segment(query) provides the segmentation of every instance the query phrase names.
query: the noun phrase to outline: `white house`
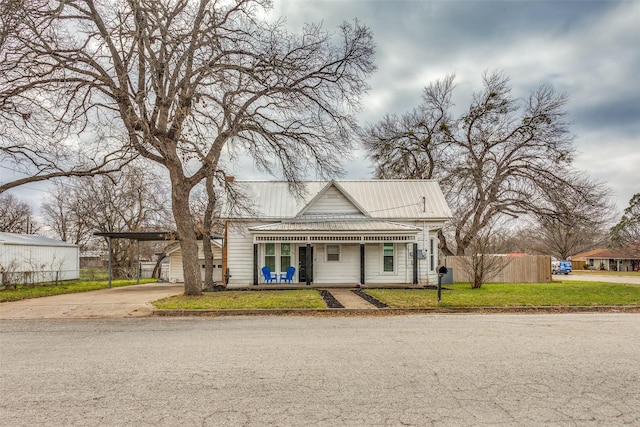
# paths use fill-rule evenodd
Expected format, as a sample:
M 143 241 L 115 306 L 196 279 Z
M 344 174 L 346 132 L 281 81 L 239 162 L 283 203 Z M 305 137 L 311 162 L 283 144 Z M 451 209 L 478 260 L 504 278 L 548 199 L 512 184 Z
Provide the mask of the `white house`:
M 77 245 L 37 235 L 19 234 L 0 232 L 0 270 L 1 280 L 7 281 L 29 282 L 33 283 L 56 280 L 70 280 L 79 278 L 79 249 Z
M 177 244 L 166 252 L 169 259 L 169 267 L 168 278 L 170 282 L 184 282 L 184 277 L 182 255 L 182 251 L 179 244 Z M 222 250 L 222 240 L 218 239 L 212 239 L 213 265 L 213 280 L 221 284 L 223 279 Z M 201 270 L 201 277 L 204 281 L 205 264 L 205 260 L 202 240 L 198 240 L 198 258 Z
M 432 180 L 335 180 L 330 182 L 312 181 L 303 183 L 303 195 L 295 196 L 291 193 L 287 182 L 237 181 L 233 184 L 253 206 L 250 210 L 224 214 L 226 225 L 223 252 L 223 270 L 228 272 L 227 287 L 243 287 L 265 283 L 261 268 L 267 266 L 278 276 L 292 266 L 296 268 L 293 283 L 317 286 L 328 284 L 376 285 L 395 284 L 425 284 L 437 282 L 436 268 L 438 257 L 437 232 L 452 215 L 438 184 Z

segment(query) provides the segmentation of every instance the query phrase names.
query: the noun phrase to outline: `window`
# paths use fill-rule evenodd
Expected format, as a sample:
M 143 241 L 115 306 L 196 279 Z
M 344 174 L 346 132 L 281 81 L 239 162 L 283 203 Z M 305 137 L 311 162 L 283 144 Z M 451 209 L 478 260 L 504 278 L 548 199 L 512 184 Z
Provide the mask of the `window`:
M 286 271 L 289 266 L 291 266 L 291 244 L 289 243 L 284 243 L 280 244 L 280 246 L 281 251 L 280 252 L 280 271 L 282 272 Z
M 383 272 L 394 272 L 394 243 L 383 243 Z
M 340 260 L 340 245 L 326 245 L 327 261 L 335 261 L 339 262 Z
M 286 271 L 292 264 L 291 243 L 265 243 L 264 248 L 264 265 L 270 268 L 272 273 L 282 272 Z
M 266 243 L 265 246 L 265 265 L 270 268 L 271 271 L 274 272 L 276 271 L 276 264 L 275 247 L 275 243 Z

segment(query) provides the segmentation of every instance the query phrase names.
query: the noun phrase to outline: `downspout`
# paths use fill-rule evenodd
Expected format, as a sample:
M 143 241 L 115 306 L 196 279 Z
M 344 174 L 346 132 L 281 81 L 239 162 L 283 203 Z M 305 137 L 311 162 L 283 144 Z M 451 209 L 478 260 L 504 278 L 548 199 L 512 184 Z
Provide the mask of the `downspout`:
M 222 265 L 223 279 L 223 283 L 225 287 L 228 285 L 228 281 L 229 277 L 227 252 L 228 248 L 227 244 L 228 234 L 228 219 L 224 224 L 223 244 L 222 247 Z

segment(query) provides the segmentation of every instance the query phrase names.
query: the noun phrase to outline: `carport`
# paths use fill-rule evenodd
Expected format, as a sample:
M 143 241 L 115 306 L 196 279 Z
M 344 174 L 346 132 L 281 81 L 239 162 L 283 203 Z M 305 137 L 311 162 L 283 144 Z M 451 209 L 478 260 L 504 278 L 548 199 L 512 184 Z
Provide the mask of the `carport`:
M 140 241 L 173 241 L 177 240 L 177 236 L 175 232 L 98 232 L 93 235 L 107 238 L 108 248 L 108 287 L 112 288 L 112 252 L 111 239 L 123 239 L 136 240 L 137 244 L 137 264 L 136 268 L 137 272 L 137 284 L 140 284 Z

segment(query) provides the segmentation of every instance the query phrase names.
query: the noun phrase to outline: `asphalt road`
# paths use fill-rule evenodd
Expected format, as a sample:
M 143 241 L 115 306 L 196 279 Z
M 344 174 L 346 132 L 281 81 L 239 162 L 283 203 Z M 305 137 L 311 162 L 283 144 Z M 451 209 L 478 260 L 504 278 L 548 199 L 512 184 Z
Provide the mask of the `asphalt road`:
M 260 426 L 267 425 L 358 426 L 399 425 L 422 426 L 534 425 L 585 426 L 640 425 L 640 314 L 590 314 L 549 315 L 416 315 L 385 317 L 283 317 L 153 318 L 39 320 L 0 320 L 0 425 L 7 426 Z

